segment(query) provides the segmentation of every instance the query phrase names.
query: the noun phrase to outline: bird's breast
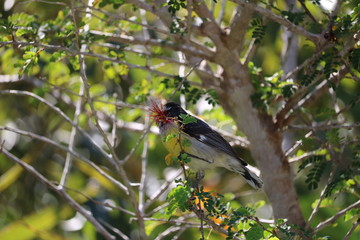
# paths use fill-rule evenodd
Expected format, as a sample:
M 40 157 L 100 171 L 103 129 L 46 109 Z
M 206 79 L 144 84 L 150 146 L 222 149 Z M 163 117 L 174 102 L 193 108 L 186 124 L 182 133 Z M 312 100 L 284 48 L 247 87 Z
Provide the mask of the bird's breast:
M 179 128 L 174 122 L 170 122 L 163 125 L 159 128 L 163 143 L 165 147 L 174 157 L 178 157 L 178 156 L 182 150 L 181 143 L 180 145 Z

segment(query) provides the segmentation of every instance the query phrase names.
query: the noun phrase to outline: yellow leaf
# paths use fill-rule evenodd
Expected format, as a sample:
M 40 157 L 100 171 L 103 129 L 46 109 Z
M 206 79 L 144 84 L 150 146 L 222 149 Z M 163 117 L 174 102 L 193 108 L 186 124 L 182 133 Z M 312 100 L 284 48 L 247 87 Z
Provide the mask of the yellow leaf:
M 172 155 L 170 152 L 169 154 L 165 156 L 165 162 L 167 166 L 171 165 L 172 163 Z
M 9 224 L 0 230 L 0 239 L 13 240 L 24 240 L 36 238 L 37 236 L 41 235 L 43 239 L 54 239 L 51 234 L 48 233 L 47 230 L 50 230 L 56 226 L 58 219 L 56 215 L 56 211 L 55 207 L 48 207 L 41 210 L 26 216 L 19 220 L 13 222 Z
M 0 192 L 1 192 L 7 188 L 15 182 L 19 177 L 23 171 L 23 168 L 19 165 L 15 165 L 12 167 L 3 174 L 0 177 Z M 42 153 L 43 148 L 45 145 L 44 143 L 40 143 L 36 148 L 33 148 L 33 150 L 27 154 L 22 158 L 22 161 L 26 163 L 30 163 L 39 156 L 40 153 Z
M 117 191 L 117 187 L 115 185 L 102 175 L 93 168 L 84 162 L 80 161 L 81 160 L 76 160 L 74 163 L 79 170 L 85 174 L 95 179 L 99 184 L 110 192 Z M 104 172 L 106 172 L 105 169 Z

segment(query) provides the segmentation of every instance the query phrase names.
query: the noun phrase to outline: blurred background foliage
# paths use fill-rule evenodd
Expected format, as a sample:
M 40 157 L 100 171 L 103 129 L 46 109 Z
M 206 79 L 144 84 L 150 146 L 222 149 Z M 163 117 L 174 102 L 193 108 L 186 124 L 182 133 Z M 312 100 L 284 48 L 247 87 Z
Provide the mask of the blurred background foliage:
M 89 91 L 97 111 L 96 117 L 107 136 L 115 141 L 114 150 L 120 159 L 127 158 L 124 168 L 131 183 L 141 183 L 143 144 L 137 144 L 147 126 L 145 107 L 149 97 L 180 100 L 185 94 L 189 109 L 212 125 L 233 135 L 242 136 L 236 129 L 233 122 L 216 103 L 218 99 L 215 93 L 208 89 L 203 89 L 197 75 L 192 73 L 184 79 L 184 73 L 192 72 L 190 65 L 180 69 L 181 53 L 161 47 L 167 40 L 167 35 L 158 30 L 163 27 L 156 16 L 149 12 L 144 12 L 126 1 L 104 0 L 95 1 L 94 8 L 86 9 L 82 1 L 74 1 L 72 10 L 68 1 L 14 1 L 6 0 L 1 3 L 0 58 L 0 72 L 3 80 L 0 84 L 0 90 L 16 90 L 34 93 L 61 110 L 72 120 L 75 116 L 76 105 L 81 95 L 80 63 L 77 53 L 77 40 L 86 47 L 86 74 L 90 86 Z M 67 202 L 40 182 L 30 173 L 0 153 L 0 239 L 99 239 L 103 238 L 86 219 L 69 206 Z M 91 212 L 98 219 L 107 223 L 133 239 L 139 238 L 137 221 L 132 216 L 117 208 L 135 211 L 128 196 L 107 179 L 81 160 L 74 158 L 67 181 L 66 188 L 69 195 Z M 72 129 L 71 125 L 46 105 L 32 97 L 1 92 L 0 97 L 0 125 L 34 133 L 56 141 L 59 145 L 68 146 Z M 249 67 L 259 75 L 268 77 L 269 89 L 259 89 L 260 96 L 267 105 L 264 111 L 275 112 L 279 107 L 270 99 L 282 94 L 283 87 L 275 88 L 281 76 L 283 42 L 279 23 L 253 23 L 266 25 L 256 52 Z M 38 140 L 2 129 L 1 134 L 5 149 L 32 166 L 52 182 L 59 183 L 63 172 L 66 153 L 60 149 Z M 359 165 L 360 157 L 358 128 L 319 131 L 317 136 L 305 137 L 306 130 L 293 129 L 289 131 L 294 140 L 302 139 L 302 145 L 293 157 L 318 150 L 320 158 L 308 160 L 308 164 L 325 162 L 330 155 L 325 147 L 332 139 L 331 146 L 336 150 L 341 149 L 341 165 L 346 170 L 356 160 Z M 203 184 L 207 190 L 213 190 L 221 194 L 234 206 L 248 205 L 257 209 L 257 215 L 261 218 L 271 219 L 272 213 L 264 193 L 251 190 L 238 176 L 223 169 L 208 172 Z M 345 77 L 334 90 L 336 99 L 325 93 L 317 103 L 301 110 L 304 122 L 313 120 L 326 121 L 337 117 L 333 109 L 334 100 L 342 108 L 349 106 L 342 115 L 348 124 L 360 122 L 359 82 Z M 166 152 L 152 127 L 146 139 L 149 145 L 145 194 L 147 199 L 177 172 L 179 165 L 166 166 L 164 159 Z M 296 186 L 304 215 L 308 219 L 331 172 L 331 165 L 320 165 L 319 179 L 309 180 L 309 172 L 315 171 L 303 162 L 294 164 L 294 169 L 303 168 L 296 176 Z M 322 204 L 312 223 L 313 227 L 359 199 L 359 186 L 346 180 L 336 186 Z M 110 177 L 119 178 L 116 169 L 83 134 L 76 134 L 74 150 L 102 168 Z M 83 98 L 80 102 L 82 110 L 78 116 L 78 126 L 88 133 L 97 144 L 107 151 L 107 146 L 98 130 L 89 104 Z M 354 218 L 359 217 L 359 209 L 355 208 L 331 226 L 324 229 L 317 234 L 324 239 L 342 239 L 351 226 Z M 324 5 L 312 4 L 319 1 L 306 1 L 309 10 L 320 21 L 316 24 L 307 20 L 304 24 L 315 33 L 326 21 L 327 10 Z M 155 46 L 125 44 L 102 34 L 104 32 L 147 39 L 161 39 L 162 43 Z M 173 222 L 153 221 L 149 219 L 146 223 L 146 232 L 153 240 L 172 226 Z M 298 62 L 302 63 L 314 53 L 315 45 L 300 36 Z M 149 218 L 164 218 L 163 212 L 155 210 L 164 204 L 166 192 L 148 206 Z M 225 27 L 230 24 L 236 4 L 227 0 L 222 23 Z M 180 239 L 196 239 L 199 234 L 197 227 L 184 229 Z M 238 154 L 252 164 L 251 155 L 247 147 L 236 144 Z M 359 8 L 358 1 L 346 1 L 342 14 L 350 12 L 352 8 Z M 215 17 L 220 14 L 221 2 L 205 1 L 214 9 Z M 13 40 L 21 42 L 35 43 L 27 46 L 2 44 Z M 211 47 L 211 41 L 204 37 L 197 37 L 198 43 Z M 253 36 L 249 26 L 244 45 L 249 46 Z M 209 231 L 210 239 L 225 239 L 223 235 Z M 272 1 L 280 9 L 285 9 L 285 1 Z M 351 138 L 358 145 L 345 145 L 340 143 Z M 350 239 L 359 239 L 360 231 L 358 227 Z M 82 29 L 79 40 L 75 39 L 77 28 Z M 186 16 L 185 10 L 177 12 L 179 18 Z M 164 239 L 170 239 L 177 234 L 170 232 Z M 179 83 L 183 84 L 182 92 L 176 90 Z M 354 55 L 352 60 L 359 61 L 359 55 Z M 93 12 L 85 18 L 85 10 Z M 50 48 L 40 44 L 59 47 Z M 319 65 L 327 63 L 325 58 Z M 76 17 L 72 12 L 76 7 Z M 109 202 L 113 207 L 105 206 Z M 300 76 L 307 74 L 301 71 Z

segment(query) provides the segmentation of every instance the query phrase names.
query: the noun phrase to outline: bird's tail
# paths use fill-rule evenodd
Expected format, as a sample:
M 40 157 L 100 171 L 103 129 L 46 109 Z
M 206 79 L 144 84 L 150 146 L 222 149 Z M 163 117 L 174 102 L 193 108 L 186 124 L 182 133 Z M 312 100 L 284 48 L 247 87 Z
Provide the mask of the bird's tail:
M 250 185 L 254 188 L 257 189 L 261 189 L 263 185 L 263 182 L 260 177 L 259 177 L 253 172 L 246 167 L 243 167 L 244 171 L 240 173 L 249 184 Z
M 252 171 L 247 167 L 252 167 L 248 165 L 246 166 L 241 165 L 243 166 L 237 166 L 236 168 L 232 167 L 231 167 L 230 171 L 231 170 L 238 173 L 242 175 L 243 177 L 247 182 L 250 185 L 255 189 L 261 189 L 263 185 L 263 182 L 260 177 L 259 177 Z

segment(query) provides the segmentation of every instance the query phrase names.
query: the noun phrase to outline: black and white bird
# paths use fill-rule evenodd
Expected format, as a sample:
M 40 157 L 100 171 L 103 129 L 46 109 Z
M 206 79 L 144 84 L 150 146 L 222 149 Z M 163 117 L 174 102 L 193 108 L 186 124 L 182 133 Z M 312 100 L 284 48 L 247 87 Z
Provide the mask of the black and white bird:
M 211 169 L 217 167 L 222 167 L 234 172 L 239 173 L 254 189 L 260 189 L 263 184 L 262 180 L 253 172 L 248 168 L 248 164 L 238 156 L 230 145 L 219 133 L 215 131 L 205 122 L 193 116 L 194 120 L 184 125 L 183 117 L 189 115 L 178 103 L 170 102 L 163 105 L 158 105 L 154 103 L 150 109 L 151 114 L 160 130 L 164 145 L 172 156 L 177 157 L 182 153 L 186 153 L 192 160 L 187 164 L 193 171 L 202 172 L 207 169 Z M 169 138 L 168 136 L 179 136 Z M 186 144 L 182 143 L 186 140 Z

